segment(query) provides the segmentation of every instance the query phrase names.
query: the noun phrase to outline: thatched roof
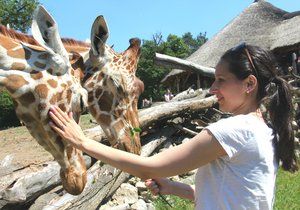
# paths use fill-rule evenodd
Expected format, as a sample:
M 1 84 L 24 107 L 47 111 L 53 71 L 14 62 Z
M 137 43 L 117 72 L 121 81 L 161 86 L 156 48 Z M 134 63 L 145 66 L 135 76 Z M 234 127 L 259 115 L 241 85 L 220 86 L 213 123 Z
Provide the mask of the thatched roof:
M 219 32 L 209 40 L 190 56 L 186 60 L 193 62 L 200 65 L 211 67 L 215 67 L 222 54 L 228 49 L 244 41 L 248 44 L 257 45 L 266 49 L 269 49 L 275 52 L 282 51 L 287 51 L 292 49 L 300 49 L 300 19 L 299 12 L 290 13 L 274 6 L 268 2 L 263 0 L 257 0 L 249 6 L 239 15 L 230 22 Z M 178 74 L 182 71 L 174 70 Z M 168 74 L 163 81 L 167 81 Z M 174 72 L 169 74 L 174 76 Z
M 268 2 L 263 0 L 258 1 L 253 3 L 248 7 L 239 15 L 235 18 L 219 32 L 190 56 L 187 60 L 206 66 L 215 67 L 221 55 L 228 49 L 243 41 L 249 44 L 257 45 L 263 48 L 275 51 L 281 48 L 290 47 L 294 45 L 300 45 L 300 16 L 296 16 L 288 19 L 285 17 L 289 17 L 289 12 L 285 11 L 274 6 Z

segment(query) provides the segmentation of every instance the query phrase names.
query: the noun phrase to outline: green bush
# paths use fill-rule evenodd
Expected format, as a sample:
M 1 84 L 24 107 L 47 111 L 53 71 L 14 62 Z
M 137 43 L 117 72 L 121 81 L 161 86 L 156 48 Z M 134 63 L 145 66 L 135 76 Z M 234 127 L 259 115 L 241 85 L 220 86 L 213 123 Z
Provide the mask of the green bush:
M 4 90 L 0 90 L 0 111 L 1 109 L 0 116 L 0 128 L 4 128 L 14 126 L 19 126 L 20 124 L 19 120 L 16 115 L 14 108 L 13 101 L 8 92 L 9 91 Z

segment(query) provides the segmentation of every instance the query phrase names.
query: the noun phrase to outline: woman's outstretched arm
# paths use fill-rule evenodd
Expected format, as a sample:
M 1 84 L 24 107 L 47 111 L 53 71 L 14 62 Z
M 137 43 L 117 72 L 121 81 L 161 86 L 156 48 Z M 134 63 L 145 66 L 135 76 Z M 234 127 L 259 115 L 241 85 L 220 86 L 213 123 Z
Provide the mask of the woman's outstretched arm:
M 153 156 L 145 157 L 140 156 L 113 148 L 87 138 L 83 133 L 79 125 L 72 119 L 72 113 L 67 114 L 65 113 L 57 107 L 51 107 L 49 114 L 54 122 L 50 123 L 51 127 L 67 142 L 93 157 L 124 171 L 141 178 L 144 179 L 173 176 L 184 173 L 204 165 L 217 158 L 226 154 L 226 153 L 222 147 L 214 137 L 208 130 L 204 130 L 188 142 L 166 150 Z

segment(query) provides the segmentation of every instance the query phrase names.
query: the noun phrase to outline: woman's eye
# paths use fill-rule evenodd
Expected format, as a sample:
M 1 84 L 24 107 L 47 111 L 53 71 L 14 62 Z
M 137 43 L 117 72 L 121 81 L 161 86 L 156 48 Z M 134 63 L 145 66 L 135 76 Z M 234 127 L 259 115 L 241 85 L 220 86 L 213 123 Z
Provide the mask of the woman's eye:
M 224 80 L 223 78 L 218 78 L 214 81 L 221 82 L 225 81 Z

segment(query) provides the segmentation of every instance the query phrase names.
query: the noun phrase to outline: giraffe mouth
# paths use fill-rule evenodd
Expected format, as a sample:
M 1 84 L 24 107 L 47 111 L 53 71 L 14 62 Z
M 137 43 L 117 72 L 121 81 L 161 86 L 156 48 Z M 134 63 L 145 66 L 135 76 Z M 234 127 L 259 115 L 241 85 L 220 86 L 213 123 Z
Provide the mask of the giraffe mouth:
M 71 166 L 64 170 L 62 169 L 61 168 L 60 175 L 62 182 L 63 188 L 69 193 L 73 195 L 77 195 L 81 194 L 84 189 L 85 186 L 87 181 L 87 177 L 86 170 L 84 171 L 77 171 L 74 166 Z

